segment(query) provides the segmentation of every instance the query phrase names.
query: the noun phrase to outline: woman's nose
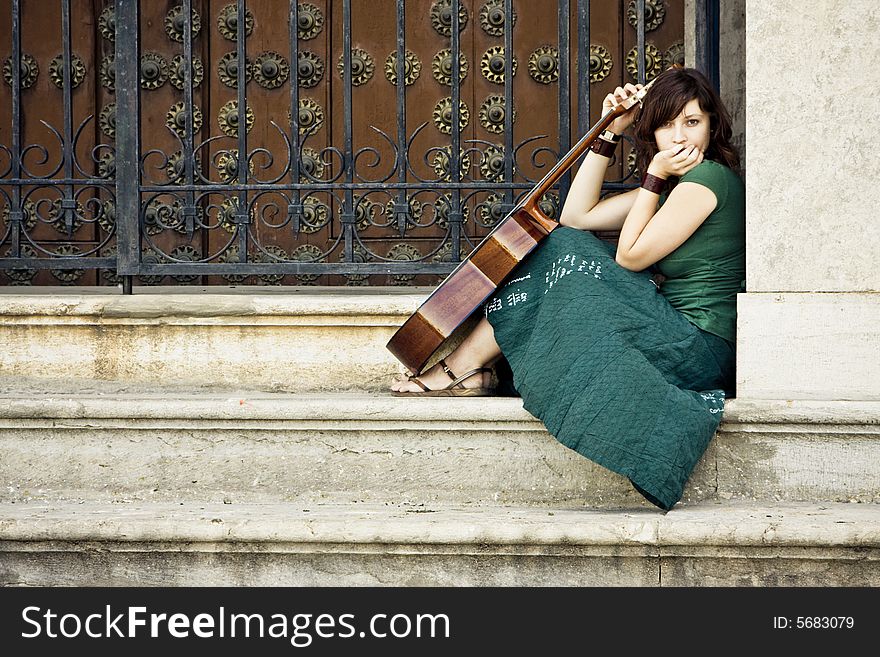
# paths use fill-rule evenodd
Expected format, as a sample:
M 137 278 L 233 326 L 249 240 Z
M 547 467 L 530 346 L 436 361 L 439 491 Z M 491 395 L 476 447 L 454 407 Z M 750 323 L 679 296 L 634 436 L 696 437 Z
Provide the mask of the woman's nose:
M 684 132 L 683 126 L 675 126 L 674 131 L 674 136 L 673 138 L 675 143 L 683 143 L 686 139 Z

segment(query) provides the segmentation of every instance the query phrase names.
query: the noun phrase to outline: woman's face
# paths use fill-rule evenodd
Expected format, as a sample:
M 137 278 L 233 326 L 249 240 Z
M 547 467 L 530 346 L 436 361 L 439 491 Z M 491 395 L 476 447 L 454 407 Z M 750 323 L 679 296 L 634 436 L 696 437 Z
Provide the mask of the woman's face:
M 708 148 L 710 141 L 710 117 L 700 107 L 698 99 L 692 99 L 684 107 L 679 115 L 656 128 L 654 134 L 658 150 L 678 149 L 683 146 L 697 146 L 704 154 Z

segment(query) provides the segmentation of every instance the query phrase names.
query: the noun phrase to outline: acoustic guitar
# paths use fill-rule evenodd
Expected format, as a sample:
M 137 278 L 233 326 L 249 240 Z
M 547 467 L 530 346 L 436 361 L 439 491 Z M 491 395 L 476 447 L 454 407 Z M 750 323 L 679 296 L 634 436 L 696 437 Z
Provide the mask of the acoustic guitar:
M 431 357 L 501 284 L 521 261 L 559 224 L 541 211 L 538 204 L 542 197 L 577 160 L 605 128 L 615 119 L 642 101 L 653 81 L 604 115 L 545 176 L 518 203 L 447 277 L 400 327 L 385 346 L 412 374 L 419 375 Z

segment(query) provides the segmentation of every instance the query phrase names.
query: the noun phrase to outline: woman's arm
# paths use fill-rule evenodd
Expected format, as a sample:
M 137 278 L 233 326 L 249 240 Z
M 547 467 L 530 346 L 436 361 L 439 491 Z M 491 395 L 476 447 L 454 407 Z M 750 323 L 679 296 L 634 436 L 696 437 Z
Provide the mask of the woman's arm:
M 563 208 L 560 214 L 560 224 L 585 230 L 620 230 L 635 200 L 637 190 L 633 190 L 606 198 L 600 201 L 601 188 L 610 159 L 589 150 L 582 162 L 573 181 Z M 630 95 L 637 92 L 642 85 L 627 84 L 623 87 L 618 87 L 615 92 L 606 96 L 603 102 L 603 116 L 612 109 Z M 618 136 L 632 124 L 637 104 L 629 111 L 618 117 L 608 126 L 608 130 Z
M 560 224 L 589 231 L 606 230 L 620 230 L 635 200 L 637 190 L 633 190 L 599 200 L 602 184 L 608 164 L 609 158 L 599 155 L 589 150 L 573 181 L 560 216 Z
M 640 187 L 634 202 L 625 220 L 618 242 L 616 262 L 625 268 L 634 271 L 641 271 L 661 260 L 684 243 L 708 217 L 717 205 L 717 198 L 709 188 L 697 183 L 683 182 L 675 187 L 662 207 L 657 211 L 659 194 Z M 647 172 L 665 178 L 670 175 L 681 176 L 702 162 L 704 154 L 694 147 L 677 155 L 671 151 L 661 151 L 654 158 Z

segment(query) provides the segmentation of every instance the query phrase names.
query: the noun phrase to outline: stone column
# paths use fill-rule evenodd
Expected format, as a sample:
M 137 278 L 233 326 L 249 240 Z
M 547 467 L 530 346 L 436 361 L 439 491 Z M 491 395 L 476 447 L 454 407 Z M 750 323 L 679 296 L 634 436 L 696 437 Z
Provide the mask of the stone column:
M 876 64 L 880 26 L 880 5 L 874 0 L 829 0 L 811 4 L 798 0 L 746 0 L 747 273 L 747 291 L 738 298 L 738 330 L 737 397 L 752 399 L 880 400 L 880 90 L 880 68 Z

